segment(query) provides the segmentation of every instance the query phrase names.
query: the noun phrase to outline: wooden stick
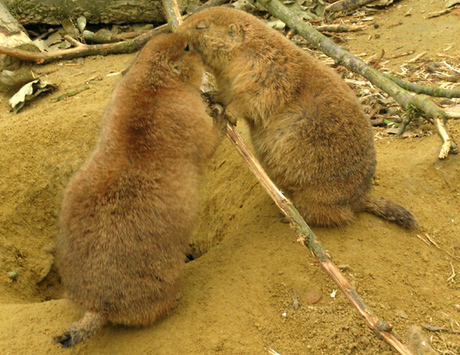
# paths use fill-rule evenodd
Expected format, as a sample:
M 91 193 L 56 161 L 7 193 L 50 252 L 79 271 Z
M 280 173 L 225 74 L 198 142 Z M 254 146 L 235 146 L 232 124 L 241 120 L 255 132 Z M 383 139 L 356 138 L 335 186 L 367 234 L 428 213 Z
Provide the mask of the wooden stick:
M 182 21 L 179 8 L 177 1 L 173 0 L 162 0 L 163 6 L 168 24 L 171 31 L 175 31 Z
M 439 133 L 440 134 L 444 141 L 441 150 L 439 154 L 439 159 L 443 159 L 447 158 L 448 154 L 452 150 L 452 146 L 457 144 L 453 140 L 452 136 L 447 130 L 445 126 L 445 121 L 442 117 L 438 115 L 435 119 L 435 126 L 436 126 Z
M 227 123 L 227 136 L 232 142 L 251 170 L 278 206 L 286 216 L 297 235 L 297 241 L 301 244 L 308 247 L 318 260 L 325 271 L 332 279 L 363 318 L 368 327 L 374 331 L 378 337 L 382 339 L 390 345 L 401 354 L 408 355 L 414 355 L 392 332 L 392 326 L 377 317 L 358 294 L 352 285 L 342 274 L 338 268 L 333 262 L 329 253 L 322 245 L 313 232 L 301 216 L 295 207 L 280 191 L 268 176 L 233 126 Z
M 428 13 L 427 19 L 429 19 L 441 16 L 451 12 L 453 10 L 451 9 L 444 9 L 446 10 L 437 11 L 439 12 Z
M 422 324 L 422 327 L 429 331 L 434 332 L 441 332 L 439 331 L 449 332 L 455 334 L 460 334 L 460 331 L 447 328 L 444 327 L 432 326 L 426 324 Z
M 73 47 L 78 47 L 85 46 L 85 45 L 72 37 L 69 35 L 67 34 L 62 37 L 69 42 Z
M 452 111 L 446 110 L 446 112 L 451 118 L 456 119 L 460 119 L 460 112 L 454 111 Z

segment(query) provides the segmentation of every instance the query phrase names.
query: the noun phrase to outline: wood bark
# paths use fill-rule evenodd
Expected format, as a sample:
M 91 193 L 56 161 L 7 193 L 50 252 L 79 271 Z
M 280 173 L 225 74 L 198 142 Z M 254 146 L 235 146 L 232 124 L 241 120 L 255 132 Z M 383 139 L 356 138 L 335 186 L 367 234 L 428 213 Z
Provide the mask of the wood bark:
M 77 0 L 2 0 L 13 15 L 22 25 L 39 24 L 59 25 L 65 19 L 75 20 L 80 16 L 84 16 L 90 24 L 108 23 L 113 24 L 136 23 L 165 23 L 165 18 L 161 0 Z M 182 13 L 190 0 L 179 0 L 179 6 Z
M 28 36 L 26 31 L 23 27 L 11 14 L 8 10 L 8 8 L 4 5 L 3 0 L 0 0 L 0 45 L 11 48 L 13 48 L 27 44 L 31 45 L 33 43 Z

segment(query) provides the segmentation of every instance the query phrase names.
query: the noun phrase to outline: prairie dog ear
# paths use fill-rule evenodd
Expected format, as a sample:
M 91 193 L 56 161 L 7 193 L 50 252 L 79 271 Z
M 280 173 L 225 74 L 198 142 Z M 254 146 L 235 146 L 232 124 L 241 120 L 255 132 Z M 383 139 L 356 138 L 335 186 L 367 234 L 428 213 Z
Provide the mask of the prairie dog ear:
M 236 37 L 238 32 L 238 28 L 236 24 L 232 23 L 231 23 L 228 28 L 228 33 L 230 36 L 231 37 Z
M 199 22 L 196 25 L 196 29 L 205 29 L 210 26 L 205 22 L 207 21 L 203 20 Z
M 177 74 L 180 74 L 181 70 L 179 64 L 173 61 L 170 61 L 169 64 L 170 67 L 173 72 Z

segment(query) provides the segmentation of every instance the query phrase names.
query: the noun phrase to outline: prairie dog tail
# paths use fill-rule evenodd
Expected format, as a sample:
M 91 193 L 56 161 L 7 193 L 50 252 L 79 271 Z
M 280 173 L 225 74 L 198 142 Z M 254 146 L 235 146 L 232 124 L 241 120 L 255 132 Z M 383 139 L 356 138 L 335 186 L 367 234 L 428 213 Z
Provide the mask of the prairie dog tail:
M 101 314 L 93 312 L 86 312 L 83 317 L 80 321 L 76 322 L 72 325 L 61 335 L 57 336 L 53 339 L 55 343 L 60 343 L 65 349 L 84 341 L 89 338 L 93 335 L 107 323 L 107 320 Z
M 388 221 L 393 222 L 399 225 L 408 229 L 413 229 L 418 228 L 418 224 L 415 218 L 410 211 L 399 205 L 383 198 L 370 196 L 368 196 L 362 201 L 360 201 L 358 211 L 362 211 L 371 213 Z

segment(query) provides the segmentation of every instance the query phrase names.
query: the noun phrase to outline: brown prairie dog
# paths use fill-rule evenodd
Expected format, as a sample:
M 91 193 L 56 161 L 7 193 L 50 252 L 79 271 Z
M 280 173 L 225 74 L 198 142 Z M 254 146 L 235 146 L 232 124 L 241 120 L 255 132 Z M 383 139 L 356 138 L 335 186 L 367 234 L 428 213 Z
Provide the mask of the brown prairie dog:
M 330 226 L 343 225 L 351 221 L 357 212 L 367 211 L 408 228 L 417 227 L 417 222 L 411 213 L 404 208 L 387 200 L 370 196 L 371 182 L 376 166 L 372 129 L 352 91 L 334 71 L 299 48 L 276 31 L 268 27 L 253 16 L 242 11 L 223 7 L 204 10 L 191 16 L 177 31 L 186 35 L 194 49 L 201 54 L 204 63 L 215 76 L 218 88 L 218 100 L 225 105 L 228 118 L 235 123 L 237 118 L 244 118 L 248 123 L 256 155 L 268 174 L 293 202 L 308 223 L 315 225 Z
M 83 166 L 70 181 L 64 195 L 59 222 L 60 231 L 57 240 L 57 256 L 60 273 L 69 298 L 85 311 L 85 316 L 54 340 L 66 347 L 74 345 L 89 337 L 106 323 L 140 326 L 150 325 L 166 313 L 175 305 L 179 292 L 186 249 L 198 214 L 199 194 L 199 182 L 207 162 L 219 142 L 219 134 L 208 115 L 199 90 L 202 81 L 203 69 L 200 56 L 189 48 L 186 37 L 174 34 L 158 35 L 147 43 L 132 66 L 116 87 L 111 101 L 104 115 L 103 126 L 97 147 Z

